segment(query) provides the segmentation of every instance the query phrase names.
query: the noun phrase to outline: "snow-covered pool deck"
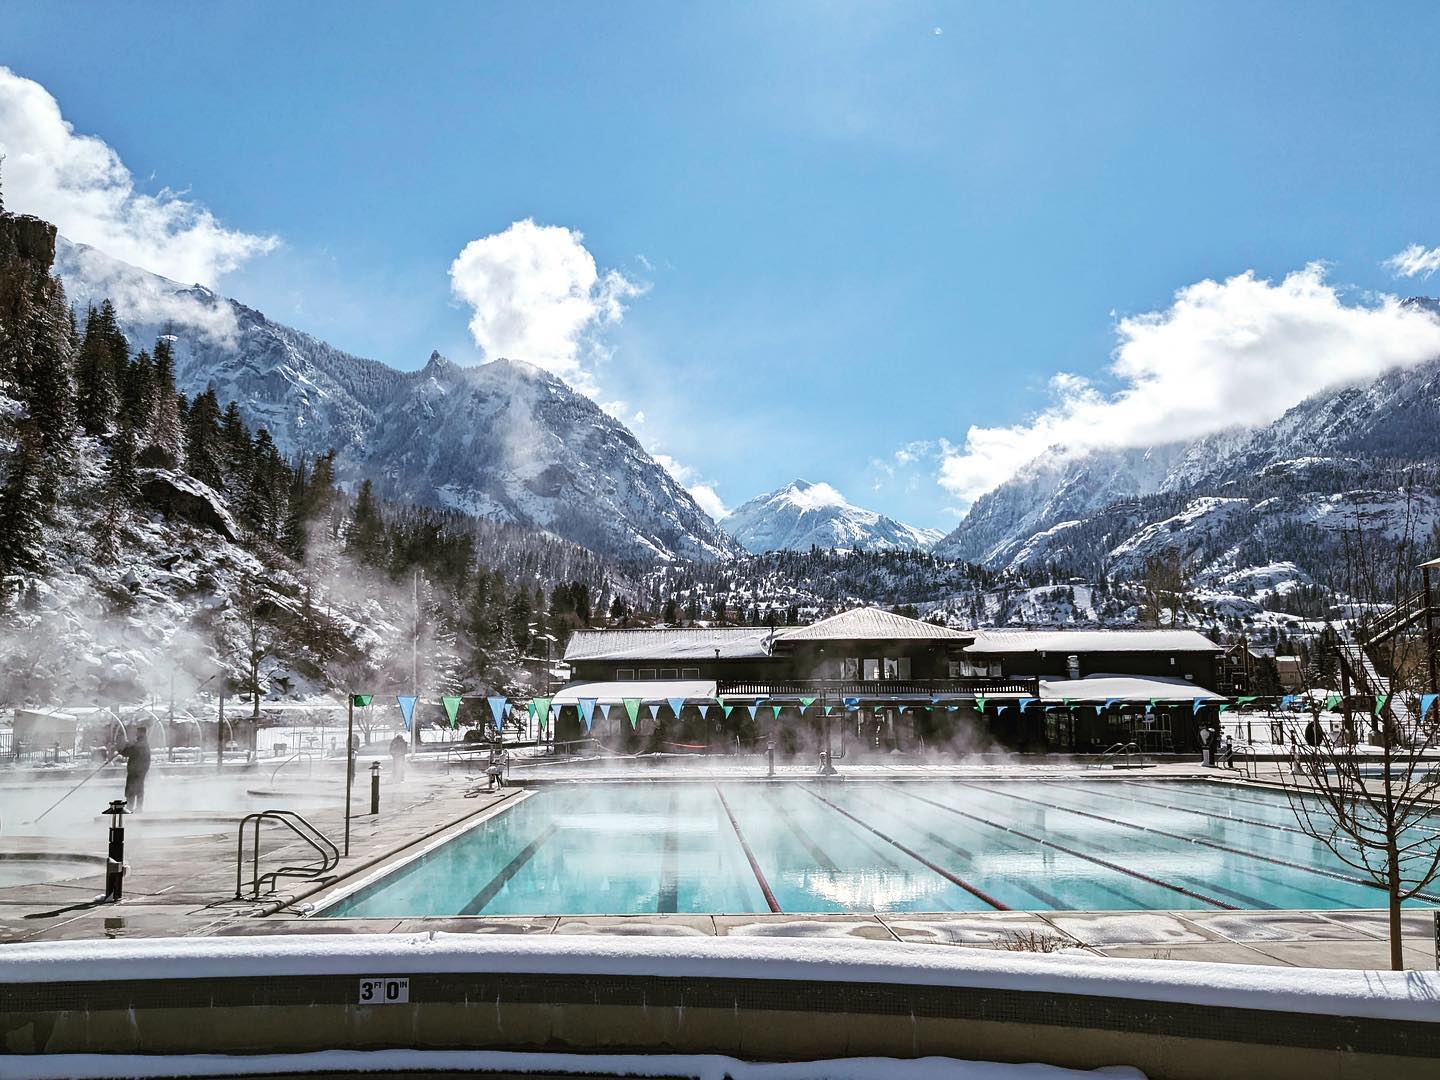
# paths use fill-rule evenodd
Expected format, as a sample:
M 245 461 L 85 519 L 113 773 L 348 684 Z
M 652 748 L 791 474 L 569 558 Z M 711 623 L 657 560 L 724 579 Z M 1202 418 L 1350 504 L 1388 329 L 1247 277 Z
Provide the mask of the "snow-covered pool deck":
M 846 938 L 1004 949 L 1045 948 L 1061 954 L 1328 968 L 1375 969 L 1389 967 L 1385 919 L 1382 911 L 999 912 L 966 914 L 794 915 L 688 915 L 338 919 L 304 916 L 323 890 L 309 883 L 291 882 L 262 903 L 236 902 L 234 823 L 223 823 L 208 835 L 132 837 L 123 903 L 94 905 L 104 878 L 91 864 L 80 877 L 0 887 L 0 942 L 193 935 L 402 933 L 434 929 L 463 933 L 554 936 L 595 935 L 756 938 Z M 359 813 L 352 820 L 352 856 L 340 864 L 338 875 L 372 873 L 523 794 L 517 788 L 490 795 L 474 774 L 416 769 L 404 784 L 382 786 L 382 816 Z M 842 776 L 918 780 L 963 777 L 1126 777 L 1062 759 L 943 765 L 897 763 L 841 764 Z M 560 764 L 514 771 L 514 778 L 537 782 L 654 779 L 759 779 L 764 768 L 713 759 L 637 766 Z M 104 823 L 91 821 L 61 838 L 0 835 L 0 853 L 55 851 L 93 856 L 104 853 Z M 1414 910 L 1404 916 L 1406 967 L 1432 969 L 1436 966 L 1431 914 Z M 1145 771 L 1147 777 L 1238 779 L 1235 773 L 1170 762 Z M 306 815 L 338 842 L 343 817 L 338 801 Z M 814 775 L 809 765 L 777 769 L 781 780 L 802 783 Z M 343 773 L 317 775 L 315 791 L 343 791 Z M 356 810 L 368 810 L 368 781 L 363 762 L 357 784 Z M 302 856 L 297 848 L 275 848 L 277 857 Z
M 1154 1080 L 1214 1078 L 1429 1077 L 1440 1054 L 1440 974 L 1412 972 L 1349 973 L 1135 960 L 1123 964 L 1081 955 L 1037 956 L 871 942 L 624 938 L 510 938 L 429 933 L 315 938 L 181 939 L 20 944 L 0 951 L 0 1046 L 18 1075 L 53 1055 L 106 1054 L 131 1055 L 297 1054 L 390 1047 L 507 1052 L 718 1054 L 763 1061 L 864 1056 L 1048 1063 L 1072 1069 L 1132 1064 Z M 397 990 L 376 1004 L 373 989 L 389 983 Z

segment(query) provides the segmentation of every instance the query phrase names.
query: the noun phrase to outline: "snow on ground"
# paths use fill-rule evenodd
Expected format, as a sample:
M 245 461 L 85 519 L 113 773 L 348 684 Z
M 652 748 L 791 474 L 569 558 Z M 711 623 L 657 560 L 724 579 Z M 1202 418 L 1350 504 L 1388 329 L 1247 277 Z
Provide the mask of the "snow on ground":
M 389 1049 L 376 1051 L 337 1050 L 317 1053 L 240 1056 L 214 1055 L 62 1055 L 10 1058 L 5 1075 L 16 1080 L 86 1080 L 117 1077 L 152 1078 L 204 1076 L 249 1076 L 257 1073 L 350 1075 L 368 1072 L 425 1070 L 464 1073 L 538 1073 L 548 1076 L 574 1074 L 579 1076 L 694 1077 L 698 1080 L 856 1080 L 1050 1080 L 1087 1077 L 1111 1080 L 1145 1080 L 1143 1072 L 1127 1066 L 1113 1066 L 1087 1072 L 1042 1064 L 1009 1064 L 930 1057 L 914 1059 L 858 1058 L 782 1063 L 752 1063 L 717 1055 L 576 1054 Z
M 939 950 L 925 944 L 820 939 L 577 937 L 495 937 L 438 933 L 416 934 L 88 940 L 13 944 L 0 951 L 0 980 L 16 983 L 231 977 L 267 978 L 314 974 L 436 973 L 473 971 L 816 981 L 964 987 L 1101 996 L 1323 1015 L 1397 1019 L 1440 1023 L 1440 972 L 1416 971 L 1347 971 L 1137 960 L 1059 954 L 1037 955 L 958 948 Z

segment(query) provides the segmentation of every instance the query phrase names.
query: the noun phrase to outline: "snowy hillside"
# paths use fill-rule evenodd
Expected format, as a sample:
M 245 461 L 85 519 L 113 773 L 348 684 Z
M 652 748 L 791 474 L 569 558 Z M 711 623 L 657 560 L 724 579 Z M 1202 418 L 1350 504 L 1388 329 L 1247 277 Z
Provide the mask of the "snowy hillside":
M 721 526 L 747 550 L 756 553 L 777 550 L 807 551 L 811 548 L 875 551 L 927 548 L 943 535 L 937 530 L 923 529 L 904 524 L 876 512 L 852 505 L 831 485 L 797 479 L 783 488 L 748 501 L 721 521 Z
M 221 401 L 236 400 L 250 426 L 267 428 L 283 454 L 337 452 L 336 469 L 342 483 L 370 479 L 382 497 L 467 511 L 503 522 L 538 528 L 598 551 L 626 556 L 703 559 L 730 556 L 739 550 L 621 423 L 553 375 L 514 360 L 463 368 L 435 354 L 421 370 L 403 371 L 346 353 L 304 333 L 270 321 L 262 313 L 197 286 L 185 287 L 60 238 L 55 266 L 73 303 L 113 299 L 126 334 L 133 342 L 148 343 L 167 330 L 175 336 L 177 386 L 189 394 L 213 385 Z
M 1099 452 L 1068 461 L 1062 454 L 1044 455 L 974 504 L 964 521 L 933 549 L 943 557 L 970 559 L 993 569 L 1027 573 L 1049 566 L 1071 573 L 1137 578 L 1150 558 L 1177 552 L 1198 584 L 1229 587 L 1265 579 L 1269 597 L 1331 576 L 1345 529 L 1396 536 L 1408 529 L 1421 540 L 1429 536 L 1440 499 L 1440 364 L 1439 360 L 1387 373 L 1366 385 L 1346 387 L 1311 397 L 1263 428 L 1232 430 L 1186 444 Z M 1275 567 L 1285 568 L 1286 588 L 1273 581 Z M 1434 312 L 1436 301 L 1410 301 Z

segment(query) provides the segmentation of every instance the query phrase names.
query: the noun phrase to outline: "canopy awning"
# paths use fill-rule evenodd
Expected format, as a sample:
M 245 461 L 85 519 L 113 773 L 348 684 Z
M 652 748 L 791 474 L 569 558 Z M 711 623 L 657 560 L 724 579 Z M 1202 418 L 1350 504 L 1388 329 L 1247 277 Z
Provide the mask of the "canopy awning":
M 1153 699 L 1160 701 L 1187 701 L 1224 702 L 1228 698 L 1183 679 L 1158 676 L 1139 676 L 1098 674 L 1079 679 L 1049 679 L 1042 677 L 1039 683 L 1039 695 L 1042 702 L 1060 703 L 1067 699 L 1084 702 L 1113 700 L 1130 703 L 1146 703 Z
M 576 683 L 557 691 L 551 702 L 556 706 L 576 705 L 580 699 L 592 699 L 607 703 L 618 703 L 627 698 L 637 698 L 647 702 L 663 702 L 673 698 L 682 698 L 688 701 L 710 702 L 716 700 L 716 680 L 629 680 L 627 681 Z

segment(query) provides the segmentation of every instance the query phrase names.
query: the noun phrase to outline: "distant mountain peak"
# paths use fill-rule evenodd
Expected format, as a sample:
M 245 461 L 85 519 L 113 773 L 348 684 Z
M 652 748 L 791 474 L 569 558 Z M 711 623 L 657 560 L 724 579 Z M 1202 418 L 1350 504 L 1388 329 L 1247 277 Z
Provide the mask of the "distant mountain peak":
M 917 529 L 874 511 L 852 505 L 837 489 L 827 483 L 796 479 L 778 490 L 756 497 L 734 510 L 721 521 L 721 526 L 752 553 L 774 550 L 845 549 L 871 551 L 926 548 L 943 535 L 937 530 Z

